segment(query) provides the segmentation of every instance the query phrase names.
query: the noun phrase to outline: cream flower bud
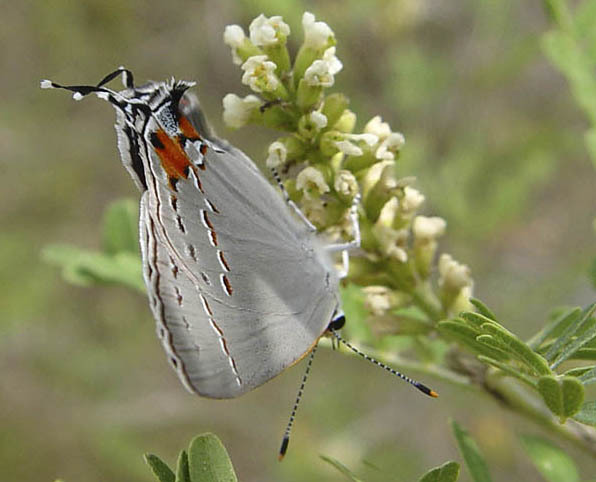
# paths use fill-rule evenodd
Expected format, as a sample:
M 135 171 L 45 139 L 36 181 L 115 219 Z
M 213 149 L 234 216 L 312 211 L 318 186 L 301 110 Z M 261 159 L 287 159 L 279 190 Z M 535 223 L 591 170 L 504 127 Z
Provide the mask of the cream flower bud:
M 339 170 L 336 175 L 334 183 L 334 187 L 335 191 L 342 195 L 347 197 L 352 198 L 358 193 L 359 189 L 357 181 L 354 175 L 350 171 L 346 170 Z
M 417 216 L 414 220 L 412 230 L 417 241 L 424 242 L 432 241 L 444 234 L 446 229 L 446 221 L 439 217 L 433 217 Z
M 368 286 L 361 289 L 365 296 L 364 303 L 365 308 L 373 314 L 376 315 L 382 315 L 392 308 L 393 302 L 392 292 L 388 287 L 382 286 Z
M 374 146 L 378 141 L 379 140 L 378 136 L 375 135 L 370 133 L 364 133 L 360 134 L 347 134 L 346 137 L 352 140 L 357 141 L 361 141 L 368 145 L 370 147 Z
M 229 93 L 223 99 L 223 106 L 224 110 L 223 115 L 223 119 L 226 125 L 233 128 L 239 128 L 243 126 L 248 122 L 253 111 L 261 106 L 261 100 L 257 97 L 253 95 L 249 95 L 244 98 L 241 98 L 235 94 Z
M 290 28 L 283 20 L 281 16 L 273 16 L 268 18 L 261 14 L 252 21 L 249 27 L 250 39 L 253 44 L 257 46 L 267 46 L 274 45 L 280 41 L 280 38 L 286 38 L 290 33 Z
M 471 272 L 469 267 L 454 260 L 449 254 L 444 253 L 440 256 L 438 265 L 439 273 L 439 285 L 449 290 L 458 291 L 466 287 L 471 287 L 473 283 Z
M 379 140 L 383 140 L 391 134 L 391 130 L 389 124 L 385 122 L 383 122 L 381 116 L 375 116 L 367 123 L 364 129 L 364 133 L 370 133 L 378 136 Z
M 402 248 L 396 245 L 389 245 L 386 250 L 386 255 L 391 258 L 395 259 L 401 263 L 405 263 L 408 259 L 408 255 L 406 251 Z
M 404 195 L 400 202 L 400 210 L 406 214 L 409 214 L 417 210 L 425 200 L 425 196 L 415 189 L 409 186 L 405 186 L 404 191 Z
M 265 55 L 256 55 L 248 58 L 241 67 L 244 72 L 242 79 L 242 83 L 249 86 L 254 92 L 272 92 L 276 90 L 281 83 L 275 74 L 276 66 L 274 62 L 267 60 L 269 58 Z
M 335 142 L 335 144 L 340 151 L 347 155 L 355 156 L 359 156 L 363 155 L 363 151 L 361 147 L 365 145 L 369 147 L 373 146 L 378 142 L 378 138 L 376 135 L 368 133 L 361 134 L 343 134 L 343 139 L 339 141 Z
M 362 149 L 348 140 L 341 140 L 335 142 L 335 146 L 343 153 L 347 155 L 356 156 L 361 156 L 363 153 Z
M 311 166 L 309 166 L 302 170 L 298 175 L 296 179 L 296 188 L 299 190 L 303 190 L 307 195 L 314 191 L 320 194 L 330 191 L 330 189 L 324 178 L 323 174 L 317 169 Z
M 325 52 L 322 59 L 316 60 L 305 71 L 304 78 L 308 85 L 315 87 L 317 86 L 324 87 L 331 87 L 334 83 L 334 76 L 342 69 L 343 65 L 335 55 L 335 47 L 329 47 Z
M 391 197 L 382 207 L 377 220 L 377 225 L 390 227 L 393 223 L 398 211 L 399 205 L 399 200 L 395 197 Z
M 307 47 L 318 50 L 327 47 L 329 44 L 334 42 L 335 37 L 333 32 L 329 26 L 324 22 L 316 22 L 313 14 L 309 12 L 305 12 L 302 19 L 302 23 L 305 37 L 304 44 Z
M 246 38 L 245 34 L 242 28 L 238 25 L 229 25 L 225 27 L 223 38 L 224 36 L 224 43 L 230 47 L 232 51 L 233 60 L 234 64 L 239 65 L 243 62 L 238 55 L 237 50 L 239 48 L 242 46 Z
M 318 130 L 320 130 L 326 127 L 327 125 L 327 117 L 322 113 L 318 111 L 314 111 L 309 114 L 309 120 L 315 125 Z
M 395 154 L 402 148 L 405 143 L 405 139 L 402 133 L 391 133 L 383 140 L 377 150 L 376 149 L 375 157 L 380 160 L 391 160 L 395 159 Z
M 282 142 L 276 141 L 269 145 L 268 152 L 268 156 L 266 162 L 267 167 L 271 168 L 275 168 L 285 163 L 287 156 L 287 148 Z

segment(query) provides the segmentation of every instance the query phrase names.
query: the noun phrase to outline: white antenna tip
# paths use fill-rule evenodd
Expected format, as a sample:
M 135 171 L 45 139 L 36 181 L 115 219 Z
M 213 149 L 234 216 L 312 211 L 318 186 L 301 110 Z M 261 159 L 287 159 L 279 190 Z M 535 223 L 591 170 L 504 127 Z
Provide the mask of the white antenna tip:
M 49 80 L 45 79 L 40 81 L 40 88 L 44 89 L 48 89 L 53 88 L 52 82 Z
M 73 99 L 77 101 L 80 101 L 84 96 L 79 92 L 75 92 L 73 95 Z

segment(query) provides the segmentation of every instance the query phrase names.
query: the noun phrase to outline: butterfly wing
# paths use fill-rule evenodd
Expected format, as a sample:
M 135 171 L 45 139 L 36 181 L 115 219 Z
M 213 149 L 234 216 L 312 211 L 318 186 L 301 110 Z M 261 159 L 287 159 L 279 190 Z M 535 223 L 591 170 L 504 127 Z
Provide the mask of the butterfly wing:
M 323 249 L 301 221 L 296 219 L 276 191 L 242 152 L 226 145 L 210 143 L 205 154 L 185 179 L 180 179 L 173 187 L 165 171 L 157 166 L 164 161 L 149 148 L 152 170 L 148 190 L 143 196 L 141 226 L 146 281 L 160 336 L 172 363 L 186 386 L 201 395 L 216 398 L 235 397 L 260 385 L 303 357 L 324 332 L 338 305 L 337 280 Z

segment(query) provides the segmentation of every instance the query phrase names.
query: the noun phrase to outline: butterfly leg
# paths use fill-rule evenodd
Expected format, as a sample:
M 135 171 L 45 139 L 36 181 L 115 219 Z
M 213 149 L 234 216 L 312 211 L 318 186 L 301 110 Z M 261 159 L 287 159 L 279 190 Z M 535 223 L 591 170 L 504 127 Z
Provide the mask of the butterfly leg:
M 290 199 L 288 194 L 276 169 L 271 167 L 272 174 L 283 196 L 285 201 L 305 224 L 310 232 L 316 232 L 317 228 L 310 222 L 304 214 L 294 202 Z

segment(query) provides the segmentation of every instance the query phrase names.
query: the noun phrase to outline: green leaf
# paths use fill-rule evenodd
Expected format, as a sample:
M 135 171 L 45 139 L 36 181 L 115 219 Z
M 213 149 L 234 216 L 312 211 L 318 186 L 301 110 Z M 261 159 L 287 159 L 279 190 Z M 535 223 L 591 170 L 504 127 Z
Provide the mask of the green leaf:
M 596 401 L 590 401 L 584 403 L 581 408 L 580 411 L 573 416 L 574 419 L 584 424 L 596 427 Z
M 506 364 L 482 355 L 478 355 L 478 359 L 483 362 L 501 370 L 507 374 L 518 379 L 523 382 L 536 389 L 537 382 L 531 377 L 525 374 Z
M 572 376 L 578 378 L 581 382 L 581 377 L 587 373 L 589 373 L 592 369 L 596 368 L 596 366 L 592 365 L 594 366 L 589 366 L 575 367 L 570 369 L 563 373 L 564 376 Z
M 329 456 L 324 455 L 320 455 L 321 459 L 331 465 L 350 480 L 354 482 L 362 482 L 362 480 L 356 477 L 347 467 L 337 460 Z
M 497 341 L 506 348 L 509 353 L 524 363 L 538 374 L 543 375 L 552 373 L 547 362 L 543 357 L 536 353 L 527 345 L 513 334 L 502 326 L 494 322 L 490 322 L 482 324 L 482 330 L 488 333 Z
M 561 449 L 543 438 L 531 435 L 521 435 L 520 439 L 525 450 L 542 476 L 549 482 L 579 482 L 579 476 L 577 468 L 572 459 Z
M 70 245 L 49 245 L 42 251 L 42 259 L 47 262 L 62 267 L 63 277 L 71 283 L 83 286 L 88 286 L 99 283 L 108 284 L 121 284 L 141 292 L 145 291 L 142 273 L 142 267 L 139 255 L 127 252 L 123 252 L 113 255 L 109 255 L 104 253 L 85 250 Z
M 553 320 L 552 322 L 548 324 L 531 339 L 527 343 L 532 349 L 537 350 L 544 342 L 550 338 L 554 338 L 559 337 L 568 326 L 576 321 L 581 314 L 582 310 L 579 306 L 564 312 Z
M 173 471 L 169 468 L 165 462 L 155 455 L 149 453 L 144 455 L 145 462 L 149 465 L 153 473 L 156 477 L 159 482 L 175 482 L 175 475 Z
M 584 389 L 582 384 L 577 378 L 566 376 L 559 379 L 553 376 L 543 376 L 538 381 L 538 390 L 542 396 L 547 406 L 554 414 L 559 416 L 562 423 L 569 417 L 574 415 L 580 410 L 584 397 Z
M 487 318 L 491 320 L 497 321 L 496 315 L 481 301 L 478 299 L 474 298 L 470 298 L 469 300 L 472 305 L 477 309 L 479 313 L 483 315 Z
M 102 245 L 105 252 L 109 254 L 113 254 L 121 252 L 127 252 L 135 254 L 139 253 L 138 230 L 138 221 L 139 217 L 138 208 L 138 202 L 128 199 L 123 199 L 112 202 L 106 209 L 104 213 L 102 239 Z
M 578 334 L 577 338 L 571 340 L 571 336 L 568 338 L 569 342 L 565 344 L 551 365 L 553 369 L 569 358 L 590 341 L 596 337 L 596 319 L 592 316 L 596 308 L 596 303 L 593 303 L 585 309 L 580 320 L 571 326 L 569 331 L 574 328 L 573 334 Z
M 454 482 L 458 480 L 460 468 L 459 463 L 451 461 L 433 469 L 428 472 L 421 478 L 419 482 Z
M 452 429 L 458 444 L 459 449 L 463 456 L 467 467 L 474 482 L 489 482 L 493 479 L 491 479 L 487 464 L 476 443 L 469 435 L 455 420 L 451 420 Z
M 585 385 L 591 384 L 595 382 L 596 382 L 596 367 L 593 367 L 592 369 L 584 373 L 579 376 L 579 380 Z
M 445 320 L 438 323 L 438 330 L 445 336 L 464 345 L 477 354 L 484 355 L 490 358 L 505 361 L 509 359 L 509 357 L 503 354 L 503 350 L 496 350 L 477 341 L 478 331 L 472 328 L 460 321 Z
M 483 324 L 488 322 L 491 323 L 496 323 L 494 320 L 482 314 L 473 312 L 463 312 L 459 314 L 459 317 L 467 322 L 473 326 L 480 328 Z
M 198 436 L 193 439 L 190 444 L 188 454 L 188 462 L 190 477 L 190 482 L 237 482 L 237 478 L 227 451 L 218 437 L 211 433 L 207 433 Z
M 189 464 L 187 452 L 184 450 L 182 450 L 179 456 L 178 461 L 175 482 L 192 482 L 189 472 Z
M 581 348 L 573 353 L 568 359 L 571 360 L 578 360 L 591 361 L 596 360 L 596 348 Z
M 500 352 L 506 359 L 510 358 L 509 354 L 507 350 L 507 347 L 503 345 L 496 340 L 490 335 L 479 335 L 476 339 L 478 342 Z

